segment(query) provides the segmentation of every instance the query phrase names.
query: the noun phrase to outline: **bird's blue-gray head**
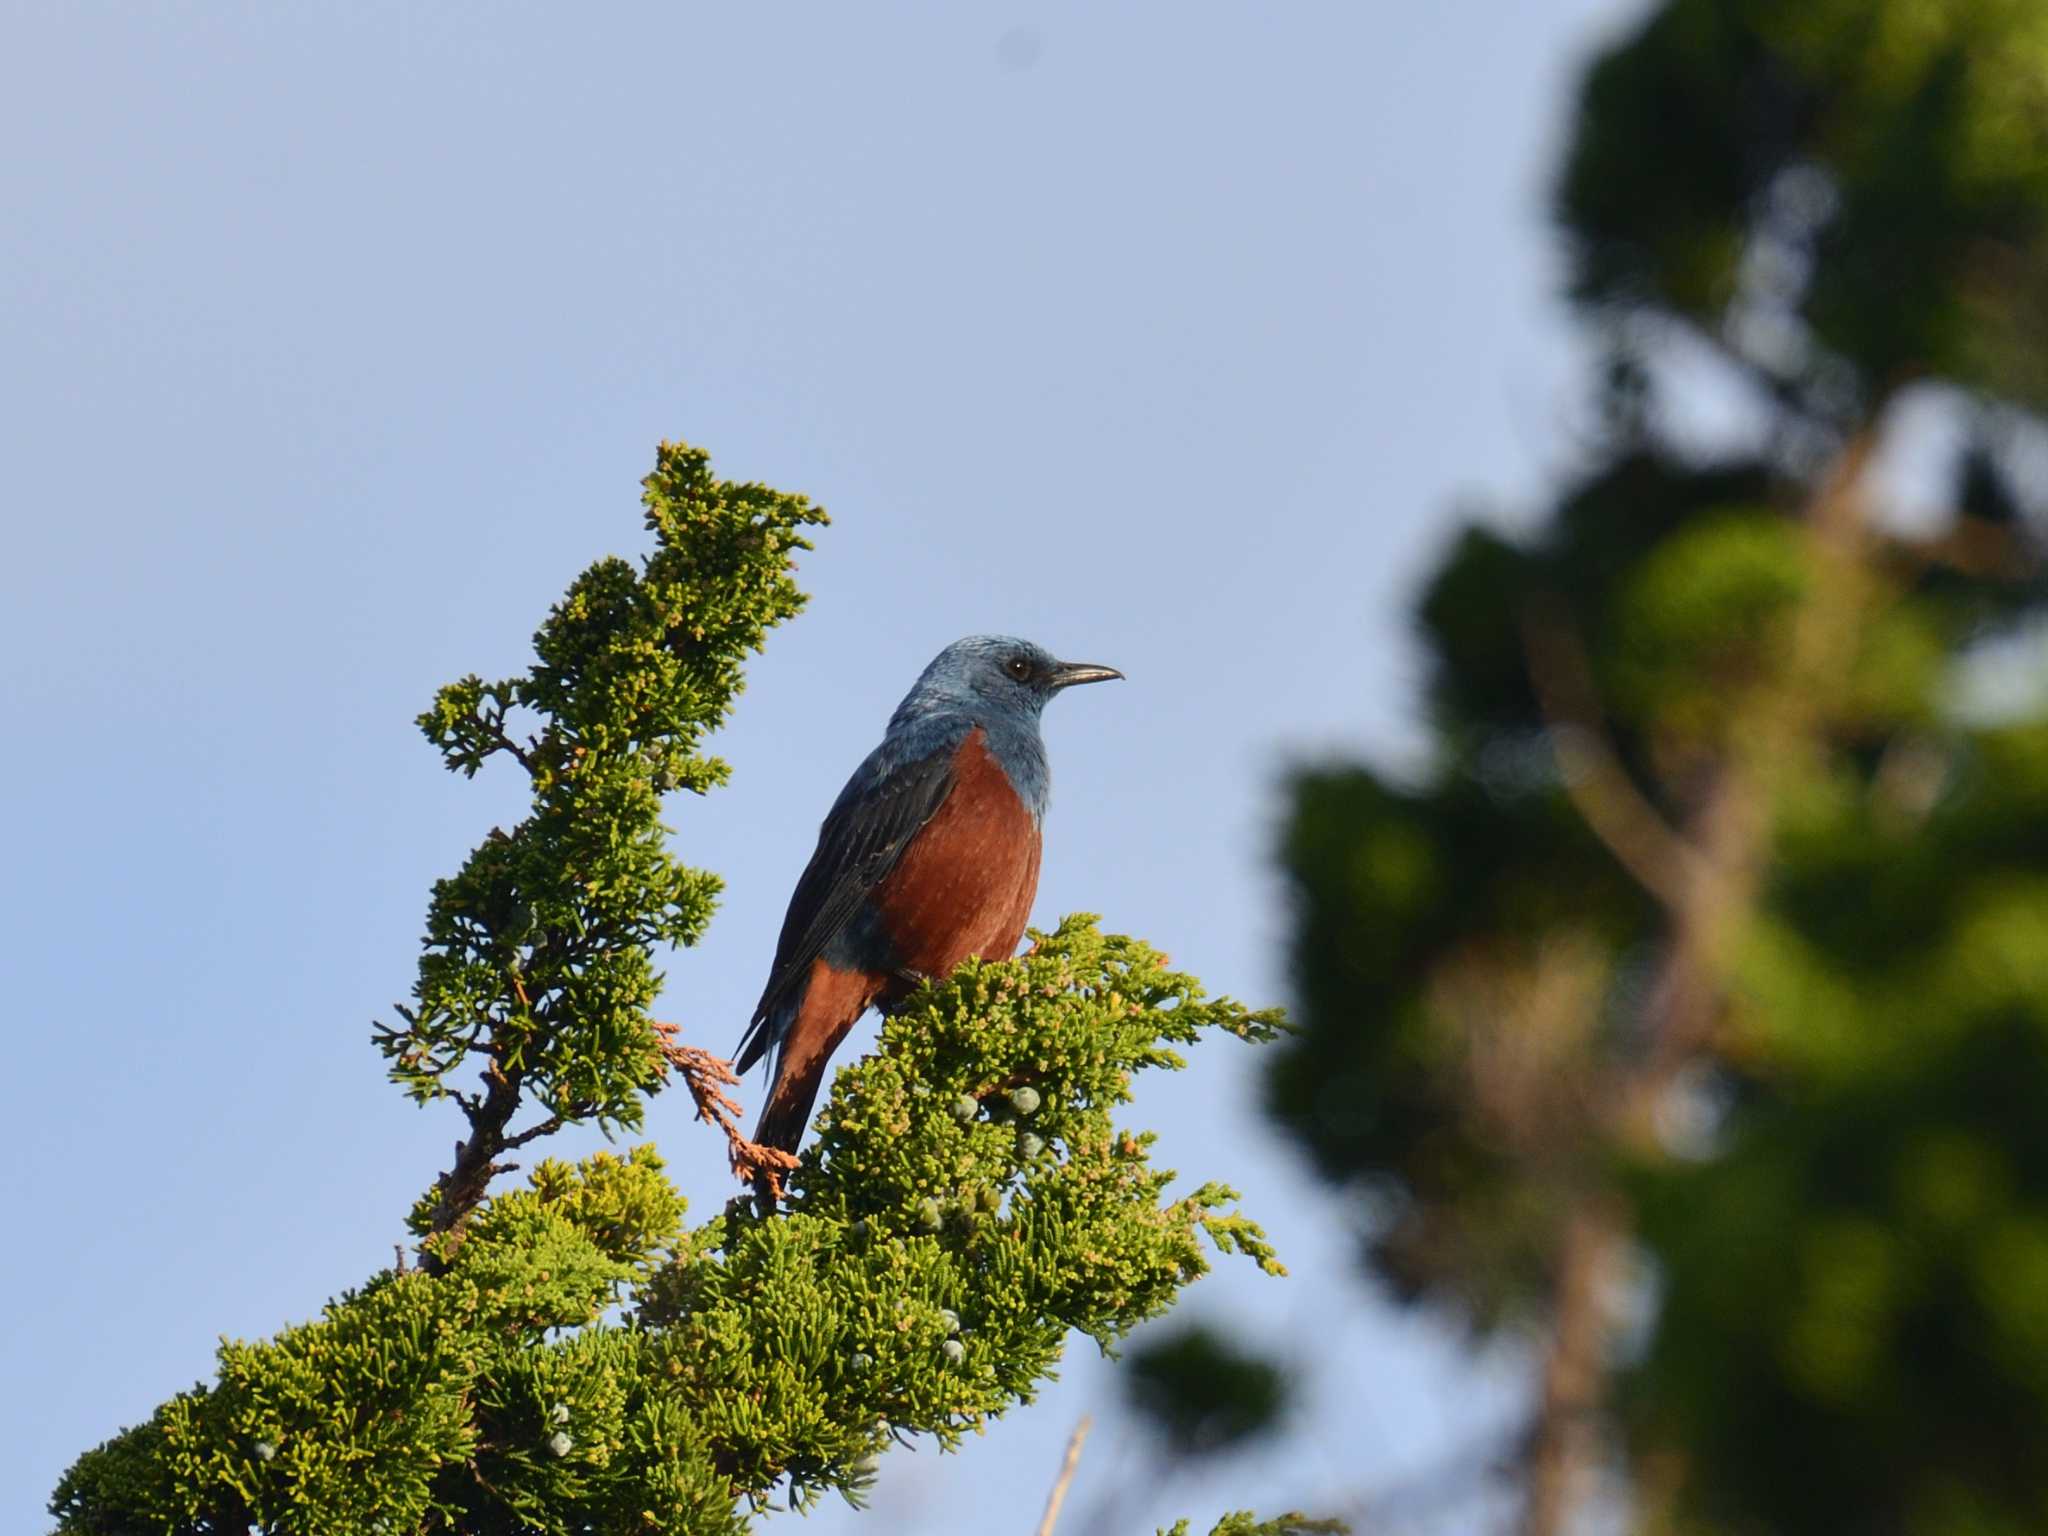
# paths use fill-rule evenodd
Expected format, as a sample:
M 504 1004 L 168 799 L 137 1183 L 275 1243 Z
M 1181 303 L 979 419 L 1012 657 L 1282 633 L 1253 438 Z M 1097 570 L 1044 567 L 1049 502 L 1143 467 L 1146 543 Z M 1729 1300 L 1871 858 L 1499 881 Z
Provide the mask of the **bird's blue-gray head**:
M 1014 637 L 981 635 L 958 640 L 938 653 L 896 710 L 894 723 L 903 723 L 920 716 L 942 713 L 1036 718 L 1051 696 L 1070 686 L 1123 677 L 1117 669 L 1093 663 L 1061 662 L 1040 646 Z

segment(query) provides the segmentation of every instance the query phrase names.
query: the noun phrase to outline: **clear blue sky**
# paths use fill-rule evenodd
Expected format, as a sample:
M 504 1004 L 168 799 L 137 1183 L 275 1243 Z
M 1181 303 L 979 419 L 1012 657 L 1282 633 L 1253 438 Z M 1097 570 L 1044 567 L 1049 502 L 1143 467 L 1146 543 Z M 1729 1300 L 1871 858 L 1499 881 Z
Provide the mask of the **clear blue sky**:
M 836 518 L 802 573 L 813 607 L 773 640 L 721 745 L 733 787 L 674 807 L 679 851 L 731 882 L 707 942 L 673 961 L 663 1011 L 715 1048 L 737 1039 L 819 816 L 922 662 L 957 634 L 997 628 L 1125 669 L 1130 682 L 1061 699 L 1047 721 L 1056 774 L 1038 919 L 1080 907 L 1160 944 L 1221 991 L 1284 1000 L 1271 841 L 1285 765 L 1331 752 L 1413 752 L 1415 667 L 1406 606 L 1461 501 L 1528 506 L 1568 461 L 1583 392 L 1542 202 L 1576 68 L 1637 7 L 1614 0 L 1424 6 L 620 7 L 71 3 L 0 10 L 0 449 L 7 469 L 0 619 L 8 878 L 0 885 L 9 1251 L 1 1276 L 0 1528 L 39 1530 L 49 1486 L 75 1454 L 209 1372 L 217 1335 L 266 1335 L 387 1262 L 407 1204 L 446 1162 L 458 1117 L 409 1107 L 382 1079 L 367 1029 L 409 985 L 427 884 L 519 803 L 509 778 L 452 779 L 409 723 L 442 680 L 514 670 L 545 604 L 594 556 L 638 552 L 637 483 L 663 435 L 707 445 L 721 471 L 811 492 Z M 1120 1530 L 1227 1507 L 1341 1503 L 1428 1471 L 1503 1414 L 1516 1378 L 1355 1283 L 1349 1227 L 1250 1113 L 1256 1060 L 1224 1041 L 1135 1106 L 1186 1175 L 1238 1181 L 1296 1270 L 1280 1283 L 1228 1264 L 1184 1308 L 1239 1323 L 1310 1374 L 1314 1409 L 1286 1444 L 1121 1505 Z M 960 1455 L 894 1454 L 870 1517 L 830 1506 L 801 1530 L 1029 1530 L 1075 1418 L 1101 1415 L 1069 1507 L 1072 1534 L 1146 1467 L 1108 1368 L 1083 1348 L 1058 1386 Z M 727 1195 L 719 1149 L 678 1098 L 656 1101 L 649 1128 L 703 1212 Z

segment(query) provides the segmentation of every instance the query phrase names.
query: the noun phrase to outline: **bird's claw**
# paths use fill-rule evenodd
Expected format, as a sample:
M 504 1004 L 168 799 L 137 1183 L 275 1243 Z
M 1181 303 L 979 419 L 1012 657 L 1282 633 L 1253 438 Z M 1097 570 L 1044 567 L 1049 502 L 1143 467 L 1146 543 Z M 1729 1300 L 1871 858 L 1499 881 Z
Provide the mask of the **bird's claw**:
M 774 1147 L 749 1141 L 728 1128 L 730 1162 L 734 1172 L 742 1180 L 755 1185 L 758 1211 L 765 1217 L 773 1215 L 783 1194 L 786 1175 L 796 1168 L 798 1160 L 794 1155 Z

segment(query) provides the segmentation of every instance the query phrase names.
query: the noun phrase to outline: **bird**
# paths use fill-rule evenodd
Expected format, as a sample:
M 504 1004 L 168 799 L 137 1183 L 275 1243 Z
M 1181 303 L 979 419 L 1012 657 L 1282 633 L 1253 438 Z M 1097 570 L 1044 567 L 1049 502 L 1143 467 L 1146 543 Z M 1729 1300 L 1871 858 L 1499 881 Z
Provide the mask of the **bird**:
M 1036 644 L 1009 636 L 975 635 L 948 644 L 927 666 L 892 714 L 881 743 L 855 769 L 820 826 L 817 845 L 790 898 L 767 981 L 732 1064 L 741 1075 L 774 1051 L 773 1079 L 753 1136 L 756 1144 L 792 1155 L 801 1141 L 830 1057 L 870 1005 L 888 1010 L 927 979 L 947 976 L 968 958 L 1001 959 L 1015 954 L 1035 897 L 1051 775 L 1039 723 L 1045 703 L 1065 688 L 1124 677 L 1112 666 L 1061 661 Z M 777 1186 L 756 1181 L 764 1201 L 772 1206 Z

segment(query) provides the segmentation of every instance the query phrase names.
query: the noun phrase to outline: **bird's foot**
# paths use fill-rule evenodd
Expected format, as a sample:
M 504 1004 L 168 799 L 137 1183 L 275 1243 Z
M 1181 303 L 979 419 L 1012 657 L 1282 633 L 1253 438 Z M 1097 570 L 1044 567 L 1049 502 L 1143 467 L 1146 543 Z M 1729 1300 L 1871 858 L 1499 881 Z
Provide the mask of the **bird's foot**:
M 765 1216 L 773 1214 L 783 1193 L 786 1175 L 796 1168 L 798 1160 L 794 1155 L 775 1147 L 746 1140 L 729 1128 L 729 1159 L 734 1172 L 742 1181 L 754 1184 L 759 1211 Z
M 911 967 L 898 967 L 890 972 L 886 983 L 873 1002 L 877 1011 L 885 1016 L 892 1016 L 922 987 L 933 979 L 929 974 Z

